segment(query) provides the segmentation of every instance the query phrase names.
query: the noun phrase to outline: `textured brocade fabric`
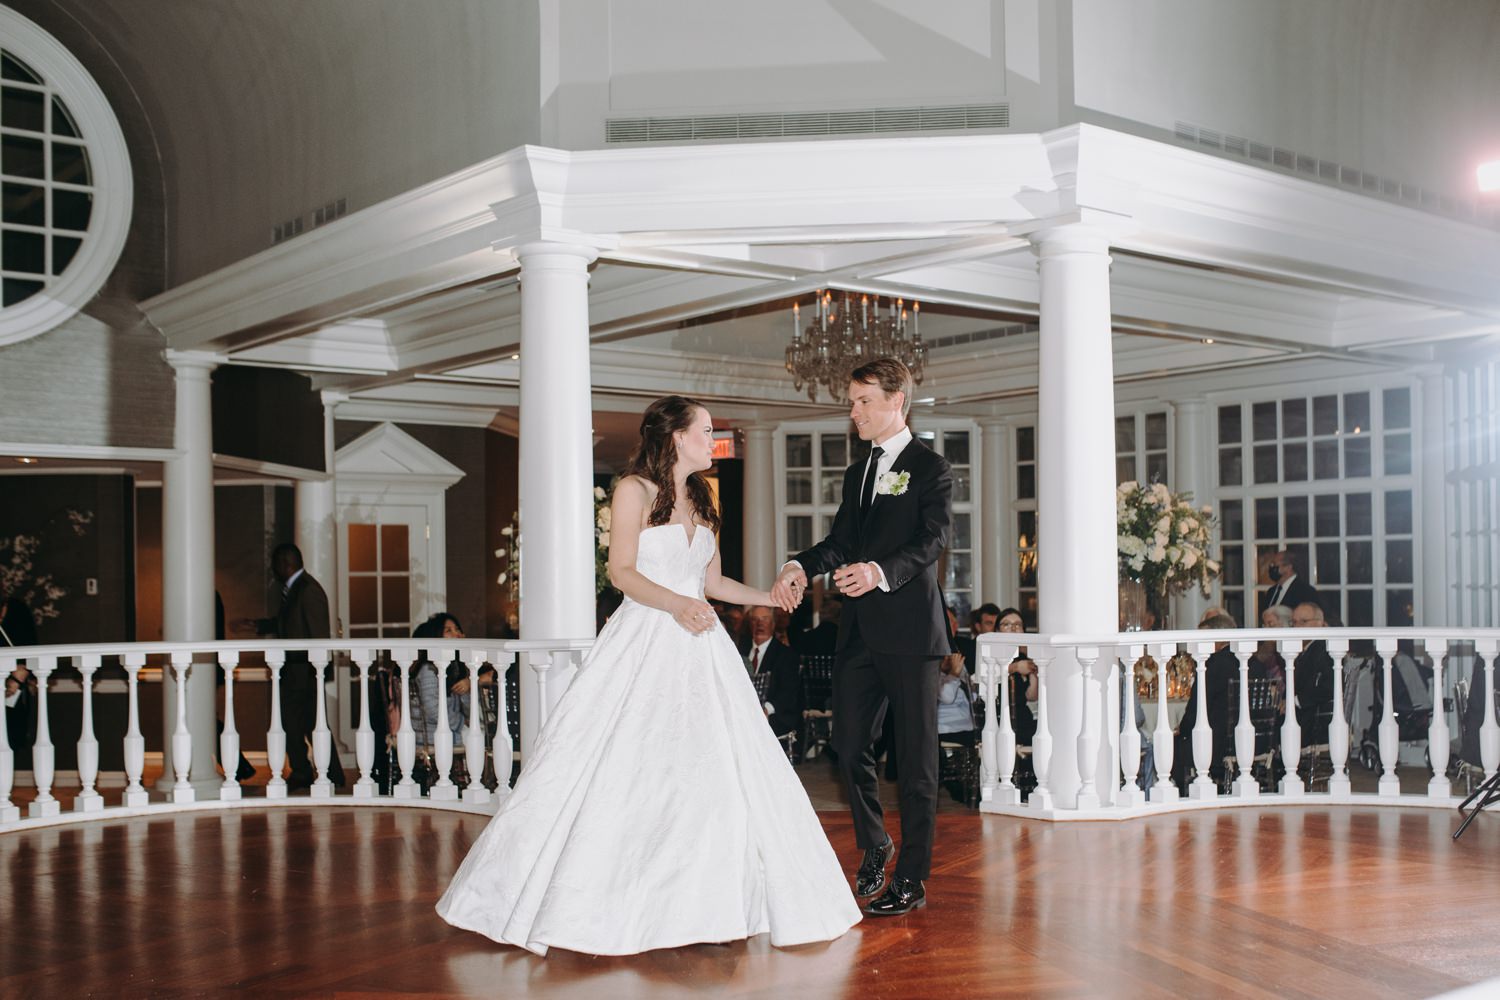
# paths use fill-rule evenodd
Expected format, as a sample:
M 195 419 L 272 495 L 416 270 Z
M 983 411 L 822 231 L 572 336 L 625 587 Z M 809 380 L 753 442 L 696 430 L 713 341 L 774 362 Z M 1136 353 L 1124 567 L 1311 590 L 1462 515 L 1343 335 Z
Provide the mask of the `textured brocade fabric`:
M 683 630 L 669 614 L 626 600 L 606 626 L 538 739 L 513 791 L 473 846 L 436 909 L 449 923 L 543 955 L 550 946 L 591 954 L 620 955 L 699 942 L 735 940 L 769 932 L 772 945 L 789 946 L 837 938 L 861 919 L 847 881 L 799 781 L 771 731 L 739 654 L 722 628 L 697 637 Z M 714 553 L 713 536 L 700 526 L 690 540 L 683 525 L 647 527 L 640 536 L 637 569 L 670 590 L 701 598 L 705 571 Z

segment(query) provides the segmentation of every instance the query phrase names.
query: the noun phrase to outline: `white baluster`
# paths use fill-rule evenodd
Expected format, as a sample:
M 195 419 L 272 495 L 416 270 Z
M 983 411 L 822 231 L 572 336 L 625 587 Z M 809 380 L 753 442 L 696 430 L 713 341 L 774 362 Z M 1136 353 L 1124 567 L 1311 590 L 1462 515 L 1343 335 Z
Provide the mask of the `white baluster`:
M 0 706 L 0 825 L 18 822 L 20 818 L 20 810 L 11 800 L 14 782 L 14 753 L 9 743 L 6 713 Z M 13 671 L 18 660 L 14 657 L 0 659 L 0 678 L 9 677 Z
M 1303 648 L 1299 640 L 1281 640 L 1277 643 L 1285 665 L 1285 699 L 1286 711 L 1281 733 L 1281 752 L 1284 769 L 1284 775 L 1279 784 L 1279 791 L 1288 797 L 1301 797 L 1306 790 L 1298 771 L 1301 753 L 1301 732 L 1296 710 L 1295 660 Z
M 1337 639 L 1328 641 L 1327 646 L 1333 662 L 1333 715 L 1330 723 L 1329 738 L 1330 760 L 1333 771 L 1328 783 L 1330 796 L 1341 797 L 1352 795 L 1352 788 L 1347 769 L 1349 746 L 1349 727 L 1345 714 L 1343 682 L 1345 663 L 1348 651 L 1348 640 Z
M 1189 789 L 1189 797 L 1194 800 L 1211 800 L 1218 797 L 1218 789 L 1211 776 L 1213 749 L 1213 730 L 1208 716 L 1206 678 L 1206 663 L 1213 650 L 1213 643 L 1195 643 L 1190 654 L 1195 664 L 1196 719 L 1192 731 L 1191 741 L 1194 767 L 1197 773 Z
M 1020 791 L 1013 783 L 1016 754 L 1016 736 L 1011 720 L 1010 664 L 1015 655 L 1015 647 L 991 645 L 987 666 L 987 677 L 984 681 L 986 706 L 985 738 L 990 744 L 992 755 L 984 760 L 986 788 L 982 794 L 999 805 L 1016 805 L 1020 803 Z M 987 662 L 981 657 L 981 669 L 985 668 Z
M 480 709 L 480 673 L 486 658 L 485 650 L 470 650 L 469 665 L 469 716 L 465 735 L 465 757 L 469 781 L 462 794 L 463 801 L 470 804 L 482 805 L 489 803 L 489 792 L 481 783 L 484 761 L 484 735 Z M 504 689 L 501 677 L 497 676 L 497 703 L 503 716 Z
M 1118 795 L 1117 804 L 1123 807 L 1139 806 L 1146 802 L 1146 793 L 1137 786 L 1141 753 L 1141 738 L 1135 722 L 1135 666 L 1142 656 L 1145 648 L 1141 643 L 1126 646 L 1126 662 L 1124 668 L 1122 719 L 1120 733 L 1120 754 L 1122 781 Z
M 127 675 L 128 707 L 128 727 L 123 742 L 123 754 L 127 785 L 122 797 L 122 804 L 128 808 L 142 808 L 149 804 L 149 794 L 142 784 L 144 765 L 145 741 L 139 727 L 139 672 L 145 664 L 145 653 L 133 652 L 124 653 L 123 662 Z
M 1037 785 L 1030 795 L 1028 801 L 1033 808 L 1039 811 L 1050 811 L 1054 804 L 1049 782 L 1052 745 L 1048 715 L 1048 668 L 1053 658 L 1050 648 L 1038 653 L 1034 648 L 1030 648 L 1031 657 L 1036 667 L 1038 683 L 1037 727 L 1032 744 L 1032 763 Z
M 1475 644 L 1476 653 L 1484 660 L 1484 717 L 1480 731 L 1480 748 L 1481 762 L 1488 782 L 1500 767 L 1500 726 L 1497 722 L 1495 712 L 1494 665 L 1497 652 L 1500 648 L 1500 641 L 1492 639 L 1478 639 Z
M 1078 738 L 1078 756 L 1077 765 L 1079 785 L 1076 809 L 1080 810 L 1099 809 L 1100 801 L 1095 784 L 1101 724 L 1107 724 L 1103 719 L 1095 721 L 1090 711 L 1090 705 L 1095 702 L 1094 682 L 1092 676 L 1092 669 L 1100 654 L 1099 647 L 1076 647 L 1076 654 L 1080 669 L 1080 680 L 1082 687 L 1080 732 Z
M 1250 717 L 1249 689 L 1250 685 L 1249 668 L 1250 657 L 1257 647 L 1254 642 L 1237 642 L 1232 645 L 1238 660 L 1239 683 L 1238 700 L 1238 719 L 1234 731 L 1236 762 L 1239 772 L 1233 783 L 1232 790 L 1235 796 L 1242 799 L 1258 798 L 1260 791 L 1259 783 L 1253 773 L 1255 753 L 1255 738 L 1254 727 Z
M 235 674 L 239 656 L 237 651 L 221 650 L 218 655 L 218 661 L 224 675 L 224 713 L 223 728 L 219 740 L 219 756 L 224 775 L 220 788 L 219 798 L 223 801 L 239 801 L 242 797 L 242 790 L 237 778 L 241 742 L 235 720 L 234 696 Z
M 195 791 L 189 779 L 191 761 L 192 737 L 186 721 L 187 697 L 187 677 L 193 665 L 193 652 L 174 651 L 169 655 L 176 682 L 176 721 L 171 743 L 171 763 L 177 778 L 170 793 L 174 803 L 190 803 L 196 800 Z
M 1428 743 L 1432 775 L 1429 780 L 1428 795 L 1434 798 L 1449 798 L 1452 794 L 1451 784 L 1446 773 L 1450 752 L 1450 737 L 1444 709 L 1444 663 L 1447 653 L 1447 643 L 1445 639 L 1433 656 L 1424 640 L 1424 650 L 1433 660 L 1432 718 L 1429 726 Z
M 33 751 L 33 772 L 37 793 L 35 800 L 28 806 L 28 815 L 34 817 L 56 816 L 60 813 L 60 805 L 50 792 L 55 772 L 55 752 L 50 737 L 47 701 L 47 689 L 48 679 L 56 667 L 57 658 L 53 656 L 37 657 L 32 673 L 36 676 L 38 685 L 37 730 Z
M 451 779 L 454 747 L 449 718 L 446 679 L 446 664 L 437 662 L 444 658 L 440 654 L 434 657 L 434 669 L 437 675 L 438 709 L 435 753 L 438 778 L 429 791 L 429 797 L 435 801 L 458 801 L 460 791 Z M 454 658 L 461 658 L 462 650 L 454 650 Z
M 549 716 L 547 681 L 549 672 L 553 664 L 551 653 L 546 650 L 532 650 L 527 653 L 529 663 L 537 678 L 538 734 L 544 730 Z
M 267 650 L 265 656 L 271 680 L 270 701 L 271 705 L 270 722 L 267 735 L 267 754 L 270 776 L 265 795 L 266 799 L 282 799 L 288 796 L 288 787 L 282 773 L 286 758 L 286 735 L 282 725 L 280 689 L 281 673 L 285 663 L 286 653 L 284 649 L 275 648 Z
M 1166 670 L 1169 655 L 1176 652 L 1173 644 L 1156 644 L 1146 647 L 1157 663 L 1157 719 L 1153 734 L 1154 765 L 1156 770 L 1156 781 L 1150 792 L 1151 801 L 1157 803 L 1169 803 L 1179 800 L 1179 791 L 1171 778 L 1175 757 L 1174 735 L 1170 725 L 1167 694 L 1168 687 Z
M 81 656 L 79 667 L 82 678 L 82 697 L 83 715 L 82 730 L 77 746 L 77 762 L 81 788 L 74 802 L 74 810 L 80 812 L 101 811 L 104 806 L 103 798 L 95 788 L 98 772 L 99 748 L 95 735 L 92 705 L 92 679 L 101 664 L 101 657 L 98 653 Z
M 1381 721 L 1378 727 L 1378 739 L 1383 773 L 1378 783 L 1377 794 L 1383 797 L 1400 796 L 1400 783 L 1395 771 L 1399 749 L 1399 726 L 1396 720 L 1393 695 L 1394 658 L 1397 651 L 1397 639 L 1393 636 L 1376 638 L 1376 648 L 1383 661 L 1382 679 L 1383 708 Z
M 331 732 L 327 723 L 327 707 L 326 686 L 324 680 L 324 665 L 318 651 L 312 650 L 308 655 L 313 675 L 313 687 L 315 699 L 315 725 L 311 739 L 316 776 L 309 790 L 309 796 L 314 799 L 328 799 L 334 796 L 334 787 L 328 775 L 332 757 Z
M 497 801 L 502 801 L 510 794 L 510 779 L 513 762 L 514 748 L 508 725 L 508 717 L 512 707 L 509 703 L 505 676 L 510 666 L 516 660 L 515 653 L 506 649 L 501 649 L 490 658 L 497 671 L 497 725 L 491 748 L 492 759 L 497 781 L 495 793 Z M 514 709 L 519 712 L 519 704 Z
M 415 665 L 414 654 L 408 651 L 393 653 L 393 660 L 401 669 L 401 716 L 397 736 L 398 761 L 402 776 L 391 792 L 394 798 L 403 800 L 420 798 L 420 788 L 412 777 L 416 754 L 416 739 L 411 719 L 411 674 Z
M 375 759 L 374 734 L 370 719 L 369 670 L 371 663 L 370 650 L 361 648 L 350 649 L 350 657 L 353 665 L 358 668 L 360 695 L 360 720 L 356 735 L 356 761 L 360 774 L 352 789 L 353 798 L 368 799 L 375 797 L 376 786 L 371 775 Z

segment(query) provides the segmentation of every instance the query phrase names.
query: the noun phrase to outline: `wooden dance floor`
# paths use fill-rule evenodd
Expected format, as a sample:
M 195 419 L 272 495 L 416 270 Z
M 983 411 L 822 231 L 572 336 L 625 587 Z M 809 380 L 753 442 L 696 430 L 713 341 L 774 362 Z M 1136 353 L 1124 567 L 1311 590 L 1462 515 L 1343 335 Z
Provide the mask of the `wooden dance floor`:
M 946 810 L 939 816 L 939 867 L 928 885 L 931 904 L 911 917 L 863 922 L 840 941 L 782 952 L 762 938 L 725 947 L 697 946 L 627 958 L 597 958 L 555 950 L 544 960 L 447 927 L 432 906 L 485 819 L 446 812 L 297 806 L 116 821 L 0 835 L 0 996 L 201 996 L 240 990 L 254 996 L 406 995 L 496 997 L 873 997 L 1128 996 L 1423 997 L 1500 974 L 1500 814 L 1482 817 L 1454 844 L 1455 814 L 1428 810 L 1238 809 L 1129 822 L 1048 825 Z M 824 825 L 848 869 L 858 861 L 846 815 L 826 811 Z

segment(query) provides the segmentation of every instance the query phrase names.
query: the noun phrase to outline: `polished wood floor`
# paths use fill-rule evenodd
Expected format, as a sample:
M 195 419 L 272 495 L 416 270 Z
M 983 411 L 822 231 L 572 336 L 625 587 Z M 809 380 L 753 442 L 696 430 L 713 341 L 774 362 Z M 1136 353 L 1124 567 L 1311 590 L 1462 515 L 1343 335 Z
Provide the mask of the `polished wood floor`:
M 1081 997 L 1106 996 L 1423 997 L 1500 974 L 1500 814 L 1482 816 L 1456 844 L 1454 813 L 1428 810 L 1240 809 L 1118 823 L 1042 824 L 945 809 L 939 818 L 939 859 L 926 909 L 906 918 L 864 922 L 839 941 L 782 952 L 762 938 L 725 947 L 697 946 L 627 958 L 596 958 L 554 950 L 546 960 L 447 927 L 431 908 L 485 819 L 444 812 L 293 807 L 114 821 L 0 835 L 0 996 L 294 996 L 675 997 L 711 992 L 736 997 Z M 846 815 L 821 813 L 834 847 L 851 870 L 858 858 Z

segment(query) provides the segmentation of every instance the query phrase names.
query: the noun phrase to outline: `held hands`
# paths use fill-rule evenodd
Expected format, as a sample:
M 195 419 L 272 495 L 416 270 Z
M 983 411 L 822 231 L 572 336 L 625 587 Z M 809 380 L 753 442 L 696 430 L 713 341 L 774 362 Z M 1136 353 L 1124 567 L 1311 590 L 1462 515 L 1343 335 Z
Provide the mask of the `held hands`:
M 807 576 L 800 566 L 788 565 L 779 575 L 769 594 L 771 604 L 791 614 L 801 602 L 807 586 Z
M 877 588 L 881 575 L 873 562 L 862 562 L 838 567 L 833 574 L 833 579 L 840 592 L 847 597 L 857 597 Z
M 705 602 L 690 598 L 683 598 L 673 613 L 673 617 L 680 626 L 692 634 L 701 635 L 718 625 L 718 619 L 712 607 Z

